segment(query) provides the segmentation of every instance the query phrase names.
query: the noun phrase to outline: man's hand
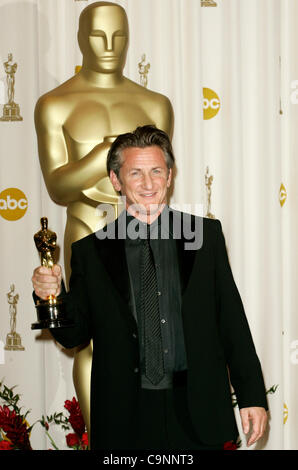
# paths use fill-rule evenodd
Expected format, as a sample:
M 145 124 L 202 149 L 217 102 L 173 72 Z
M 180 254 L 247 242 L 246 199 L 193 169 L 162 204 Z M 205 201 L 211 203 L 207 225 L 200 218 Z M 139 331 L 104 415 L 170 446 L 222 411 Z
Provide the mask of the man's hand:
M 253 444 L 262 437 L 265 431 L 267 423 L 267 414 L 265 408 L 261 407 L 249 407 L 240 409 L 240 413 L 243 431 L 246 434 L 248 434 L 250 427 L 250 420 L 252 423 L 252 433 L 247 443 L 247 447 Z
M 62 271 L 60 265 L 55 265 L 51 268 L 40 266 L 34 270 L 32 278 L 33 287 L 36 295 L 42 299 L 45 300 L 51 295 L 59 296 L 61 289 Z

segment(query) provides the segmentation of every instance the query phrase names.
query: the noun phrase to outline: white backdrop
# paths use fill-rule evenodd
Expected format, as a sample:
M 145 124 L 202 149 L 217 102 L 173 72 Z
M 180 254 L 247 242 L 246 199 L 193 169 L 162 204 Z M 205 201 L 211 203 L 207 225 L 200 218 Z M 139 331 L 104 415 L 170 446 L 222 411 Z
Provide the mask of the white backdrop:
M 130 43 L 124 75 L 139 83 L 138 63 L 144 53 L 149 64 L 148 87 L 168 96 L 174 108 L 175 124 L 173 141 L 178 170 L 172 204 L 191 204 L 194 212 L 196 204 L 203 203 L 205 214 L 207 210 L 205 178 L 206 167 L 212 177 L 211 212 L 222 222 L 234 276 L 241 294 L 263 369 L 267 389 L 278 384 L 276 392 L 268 397 L 270 408 L 270 432 L 256 448 L 266 449 L 298 449 L 297 396 L 298 389 L 297 250 L 297 167 L 298 81 L 298 35 L 295 20 L 298 15 L 298 0 L 216 0 L 216 7 L 201 6 L 200 0 L 114 0 L 126 9 L 130 30 Z M 0 103 L 6 104 L 6 75 L 3 64 L 11 52 L 18 67 L 15 76 L 15 102 L 19 104 L 22 121 L 0 121 L 0 237 L 1 272 L 0 277 L 0 376 L 8 386 L 16 385 L 24 407 L 32 409 L 29 418 L 31 424 L 43 414 L 62 410 L 64 402 L 75 394 L 72 382 L 72 355 L 61 351 L 46 333 L 31 332 L 30 326 L 36 317 L 31 295 L 31 274 L 40 261 L 32 237 L 39 228 L 39 218 L 46 214 L 52 229 L 56 231 L 61 249 L 60 263 L 63 264 L 63 236 L 66 219 L 65 208 L 54 204 L 47 194 L 39 166 L 33 117 L 34 107 L 39 96 L 60 84 L 74 74 L 75 66 L 82 63 L 76 36 L 80 11 L 92 0 L 0 0 Z M 21 337 L 25 351 L 2 351 L 1 346 L 10 330 L 9 306 L 6 297 L 12 283 L 18 296 L 16 329 Z M 28 202 L 27 209 L 18 220 L 5 220 L 6 188 L 17 188 L 23 192 Z M 37 425 L 33 430 L 31 440 L 34 449 L 47 449 L 49 445 L 42 429 Z M 203 98 L 203 87 L 214 91 L 213 110 Z M 53 434 L 60 448 L 65 448 L 64 433 L 56 429 Z M 211 118 L 203 120 L 203 104 L 207 114 L 214 112 Z M 241 434 L 244 450 L 246 439 Z M 11 199 L 17 193 L 9 191 Z

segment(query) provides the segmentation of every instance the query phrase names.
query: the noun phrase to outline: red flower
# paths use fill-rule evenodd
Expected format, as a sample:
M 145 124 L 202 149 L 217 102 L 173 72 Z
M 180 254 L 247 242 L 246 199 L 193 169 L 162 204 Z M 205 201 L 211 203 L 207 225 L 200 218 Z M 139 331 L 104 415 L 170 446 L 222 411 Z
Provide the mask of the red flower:
M 18 449 L 25 450 L 32 450 L 29 439 L 29 433 L 30 431 L 27 427 L 27 425 L 22 416 L 16 414 L 15 410 L 11 411 L 8 406 L 4 405 L 4 407 L 0 406 L 0 427 L 4 432 L 9 440 L 12 442 L 14 447 Z
M 68 447 L 70 447 L 79 446 L 80 442 L 79 437 L 74 433 L 70 433 L 66 436 L 66 440 Z
M 0 450 L 12 450 L 13 448 L 12 443 L 8 441 L 3 440 L 1 441 L 0 442 Z
M 88 448 L 88 435 L 86 431 L 85 433 L 83 433 L 81 440 L 82 446 L 86 448 Z
M 82 438 L 83 434 L 85 431 L 85 424 L 81 411 L 78 401 L 73 397 L 72 401 L 68 400 L 65 401 L 64 407 L 70 412 L 69 421 L 73 429 L 78 435 L 80 439 Z
M 227 441 L 229 442 L 225 442 L 223 448 L 225 450 L 237 450 L 237 444 L 233 441 Z

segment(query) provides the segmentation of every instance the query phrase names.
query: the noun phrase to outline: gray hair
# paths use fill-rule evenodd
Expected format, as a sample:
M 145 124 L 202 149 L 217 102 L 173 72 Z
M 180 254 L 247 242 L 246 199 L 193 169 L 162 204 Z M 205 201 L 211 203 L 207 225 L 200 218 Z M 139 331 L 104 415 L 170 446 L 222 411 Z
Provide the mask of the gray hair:
M 132 132 L 119 135 L 112 144 L 108 153 L 107 160 L 107 171 L 109 176 L 111 170 L 113 170 L 118 179 L 120 170 L 123 163 L 122 152 L 124 149 L 133 147 L 142 148 L 154 146 L 158 146 L 163 151 L 166 164 L 168 169 L 173 168 L 175 160 L 171 143 L 168 134 L 152 125 L 147 125 L 138 127 Z

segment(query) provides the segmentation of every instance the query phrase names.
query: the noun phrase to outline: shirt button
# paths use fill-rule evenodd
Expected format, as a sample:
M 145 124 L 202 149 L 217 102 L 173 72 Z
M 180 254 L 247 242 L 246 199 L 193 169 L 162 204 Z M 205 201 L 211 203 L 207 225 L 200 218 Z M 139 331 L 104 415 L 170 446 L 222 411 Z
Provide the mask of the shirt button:
M 139 372 L 139 368 L 136 367 L 134 370 L 135 373 L 138 373 Z
M 137 338 L 137 337 L 136 333 L 134 333 L 132 334 L 133 338 Z
M 166 323 L 166 320 L 165 319 L 161 319 L 161 323 L 164 323 L 162 324 Z
M 160 296 L 161 294 L 160 290 L 159 292 L 158 290 L 157 295 Z
M 168 353 L 168 349 L 165 349 L 164 352 L 166 355 Z

